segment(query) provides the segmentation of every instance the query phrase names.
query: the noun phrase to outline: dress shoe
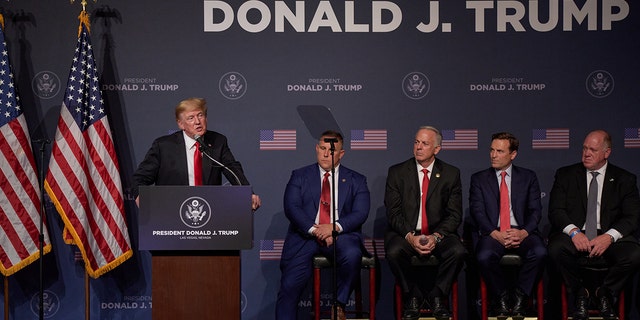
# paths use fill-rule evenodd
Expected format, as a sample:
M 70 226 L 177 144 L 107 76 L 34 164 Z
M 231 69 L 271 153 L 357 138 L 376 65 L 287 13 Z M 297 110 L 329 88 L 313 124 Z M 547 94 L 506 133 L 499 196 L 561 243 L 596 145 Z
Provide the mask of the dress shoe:
M 573 320 L 588 320 L 589 318 L 588 303 L 589 300 L 587 295 L 579 295 L 576 297 L 575 308 L 573 315 Z
M 430 305 L 432 310 L 433 316 L 434 316 L 436 320 L 449 320 L 450 318 L 450 313 L 445 303 L 446 299 L 446 298 L 438 296 L 430 298 Z
M 331 311 L 331 320 L 346 320 L 346 316 L 344 311 L 344 307 L 343 307 L 340 305 L 336 306 L 337 312 L 334 312 L 333 308 Z M 337 313 L 337 318 L 335 318 L 335 316 Z
M 406 301 L 404 305 L 403 310 L 402 320 L 418 320 L 420 316 L 420 309 L 422 305 L 421 299 L 420 299 L 416 297 L 410 297 L 404 300 Z
M 613 310 L 612 303 L 612 296 L 610 290 L 603 288 L 599 288 L 596 292 L 597 301 L 601 317 L 605 320 L 616 320 L 618 319 Z
M 512 320 L 523 320 L 526 310 L 528 301 L 528 297 L 520 288 L 516 288 L 514 295 L 513 305 L 512 312 Z
M 498 320 L 506 320 L 510 314 L 508 297 L 509 297 L 507 292 L 503 291 L 499 296 L 498 302 L 496 306 L 495 313 L 496 316 Z

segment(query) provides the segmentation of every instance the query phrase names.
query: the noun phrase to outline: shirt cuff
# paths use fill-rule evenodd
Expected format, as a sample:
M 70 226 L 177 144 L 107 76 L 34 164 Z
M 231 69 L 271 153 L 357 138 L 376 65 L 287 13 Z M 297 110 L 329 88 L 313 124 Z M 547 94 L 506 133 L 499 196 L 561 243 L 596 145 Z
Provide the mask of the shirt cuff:
M 571 230 L 575 229 L 576 228 L 581 229 L 579 228 L 575 225 L 573 224 L 571 224 L 567 226 L 563 229 L 563 233 L 568 234 L 566 235 L 570 235 Z
M 610 229 L 605 233 L 609 235 L 613 238 L 613 242 L 615 242 L 622 238 L 622 234 L 618 231 L 615 229 Z

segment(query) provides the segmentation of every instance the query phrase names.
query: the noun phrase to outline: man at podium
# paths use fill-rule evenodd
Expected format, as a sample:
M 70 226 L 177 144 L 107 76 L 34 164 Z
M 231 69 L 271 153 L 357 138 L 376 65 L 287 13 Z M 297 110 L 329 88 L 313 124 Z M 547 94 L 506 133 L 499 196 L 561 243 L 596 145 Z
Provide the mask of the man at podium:
M 222 185 L 222 173 L 233 185 L 249 185 L 249 182 L 245 176 L 240 162 L 236 161 L 229 147 L 225 136 L 217 132 L 207 130 L 207 113 L 206 100 L 202 98 L 190 98 L 180 102 L 175 109 L 176 122 L 180 130 L 172 134 L 160 137 L 155 140 L 133 176 L 134 180 L 133 194 L 138 205 L 138 185 L 188 185 L 192 186 L 205 185 Z M 252 198 L 252 210 L 257 210 L 261 204 L 259 196 L 253 193 Z
M 342 134 L 334 131 L 326 131 L 321 136 L 316 146 L 317 163 L 312 164 L 293 171 L 284 193 L 284 212 L 290 222 L 281 257 L 281 282 L 276 305 L 276 320 L 297 319 L 296 314 L 298 301 L 303 290 L 312 275 L 312 260 L 314 255 L 321 254 L 332 260 L 334 245 L 337 253 L 337 309 L 338 319 L 344 319 L 344 305 L 348 302 L 355 280 L 359 277 L 363 243 L 361 227 L 368 217 L 370 206 L 370 194 L 364 176 L 339 164 L 344 154 Z M 334 213 L 337 235 L 335 242 L 332 238 Z M 331 178 L 333 165 L 335 176 Z M 331 153 L 333 148 L 333 164 Z

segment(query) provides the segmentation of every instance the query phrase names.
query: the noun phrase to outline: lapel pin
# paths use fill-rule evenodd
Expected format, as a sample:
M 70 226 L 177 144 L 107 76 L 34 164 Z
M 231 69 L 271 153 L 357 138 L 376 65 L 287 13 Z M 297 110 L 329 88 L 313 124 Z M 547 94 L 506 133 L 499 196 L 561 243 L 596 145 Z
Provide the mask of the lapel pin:
M 345 181 L 346 183 L 346 179 L 343 178 L 341 181 L 344 183 Z
M 610 180 L 608 181 L 613 182 L 614 180 L 614 178 L 610 178 Z
M 436 173 L 435 177 L 438 178 L 440 178 L 440 173 Z

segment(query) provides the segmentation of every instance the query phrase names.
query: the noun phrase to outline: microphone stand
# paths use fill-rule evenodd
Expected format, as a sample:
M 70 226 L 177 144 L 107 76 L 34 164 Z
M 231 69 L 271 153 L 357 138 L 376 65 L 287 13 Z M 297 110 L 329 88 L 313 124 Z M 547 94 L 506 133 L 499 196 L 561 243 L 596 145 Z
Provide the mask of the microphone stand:
M 332 288 L 333 294 L 332 305 L 333 303 L 332 309 L 333 319 L 338 319 L 337 310 L 337 262 L 336 264 L 337 256 L 337 236 L 338 234 L 336 224 L 336 213 L 337 207 L 335 193 L 335 166 L 334 157 L 335 147 L 335 143 L 338 139 L 326 139 L 330 143 L 331 165 L 331 196 L 332 206 L 331 204 L 332 212 L 332 221 L 333 259 L 332 267 L 333 271 L 333 279 Z
M 44 157 L 45 149 L 46 145 L 51 142 L 47 139 L 38 139 L 33 142 L 39 142 L 41 145 L 39 150 L 41 163 L 40 164 L 40 181 L 39 179 L 40 187 L 41 200 L 40 207 L 41 211 L 39 225 L 39 319 L 42 320 L 44 319 L 44 307 L 43 303 L 44 297 L 44 282 L 43 267 L 44 245 L 44 220 L 46 216 L 45 214 L 44 197 L 44 181 L 45 177 L 44 162 Z
M 215 159 L 205 151 L 207 147 L 202 138 L 202 136 L 197 135 L 193 138 L 199 143 L 200 147 L 196 152 L 200 152 L 217 165 L 221 167 L 231 173 L 237 183 L 237 185 L 242 185 L 242 184 L 239 178 L 236 174 L 236 173 L 226 166 L 217 160 Z

